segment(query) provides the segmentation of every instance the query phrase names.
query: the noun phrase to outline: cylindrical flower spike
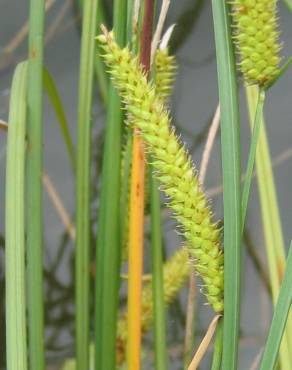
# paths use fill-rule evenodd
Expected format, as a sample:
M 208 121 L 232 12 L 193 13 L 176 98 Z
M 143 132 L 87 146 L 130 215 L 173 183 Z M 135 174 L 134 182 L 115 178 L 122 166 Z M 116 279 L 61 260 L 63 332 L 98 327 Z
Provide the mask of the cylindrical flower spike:
M 263 87 L 276 77 L 279 71 L 279 65 L 281 60 L 279 53 L 281 46 L 278 41 L 279 33 L 277 27 L 276 4 L 277 0 L 234 0 L 229 2 L 232 4 L 232 13 L 235 29 L 234 39 L 236 43 L 240 56 L 240 68 L 247 83 L 256 84 Z
M 140 64 L 137 58 L 131 54 L 128 48 L 120 49 L 116 43 L 113 34 L 106 32 L 98 38 L 105 52 L 104 58 L 114 82 L 122 97 L 131 116 L 130 122 L 139 129 L 153 160 L 153 167 L 165 193 L 169 198 L 169 206 L 174 212 L 176 218 L 182 227 L 183 233 L 187 241 L 188 249 L 194 261 L 196 270 L 201 276 L 205 285 L 204 293 L 216 312 L 223 312 L 223 253 L 220 247 L 220 231 L 212 220 L 212 214 L 209 208 L 207 200 L 200 186 L 192 161 L 171 127 L 169 113 L 165 110 L 160 98 L 155 92 L 155 86 L 148 82 Z
M 185 283 L 190 272 L 190 267 L 188 255 L 186 248 L 182 248 L 181 250 L 177 251 L 174 255 L 170 257 L 164 265 L 163 270 L 164 301 L 166 305 L 170 304 Z M 144 285 L 142 292 L 141 313 L 142 334 L 145 334 L 151 326 L 153 318 L 152 283 L 150 282 Z M 116 344 L 117 348 L 117 363 L 120 364 L 124 361 L 126 344 L 127 342 L 127 314 L 125 313 L 119 318 L 117 330 L 117 340 Z
M 168 49 L 157 49 L 155 57 L 155 79 L 156 93 L 164 100 L 168 99 L 171 93 L 176 71 L 176 66 L 174 62 L 174 56 L 169 55 Z
M 154 64 L 155 72 L 155 84 L 156 94 L 160 96 L 164 103 L 170 95 L 172 90 L 172 86 L 175 78 L 176 66 L 175 61 L 175 57 L 169 55 L 167 47 L 164 49 L 159 49 L 156 51 Z M 127 249 L 129 225 L 128 222 L 128 213 L 126 213 L 126 220 L 124 224 L 123 236 L 122 245 L 122 255 L 124 261 L 127 257 L 128 253 Z M 128 139 L 127 135 L 126 143 L 122 151 L 121 166 L 121 177 L 124 178 L 126 156 L 127 156 L 132 147 L 132 141 Z M 145 193 L 145 207 L 148 203 L 149 197 L 149 188 L 148 177 L 146 174 Z M 128 177 L 128 185 L 130 184 L 130 180 Z M 148 169 L 146 167 L 146 172 Z M 128 198 L 129 200 L 129 193 Z

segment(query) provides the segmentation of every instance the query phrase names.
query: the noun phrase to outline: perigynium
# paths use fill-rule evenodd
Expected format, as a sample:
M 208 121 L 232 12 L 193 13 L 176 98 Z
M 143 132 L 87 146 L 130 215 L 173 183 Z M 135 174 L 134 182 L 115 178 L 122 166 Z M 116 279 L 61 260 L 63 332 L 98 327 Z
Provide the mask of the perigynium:
M 108 71 L 125 104 L 126 109 L 129 115 L 129 122 L 139 129 L 148 151 L 152 159 L 152 165 L 156 172 L 156 176 L 160 182 L 161 188 L 169 199 L 168 206 L 174 211 L 174 216 L 179 223 L 183 234 L 187 242 L 188 249 L 197 271 L 203 279 L 204 285 L 203 291 L 215 311 L 223 312 L 223 266 L 224 262 L 223 253 L 220 247 L 220 231 L 212 219 L 212 213 L 209 207 L 207 199 L 201 187 L 193 164 L 186 150 L 171 127 L 171 120 L 168 112 L 162 103 L 160 96 L 156 93 L 154 84 L 148 81 L 137 57 L 130 52 L 129 48 L 120 48 L 115 41 L 113 33 L 109 33 L 104 28 L 104 34 L 99 36 L 98 39 L 104 51 L 103 57 L 108 67 Z

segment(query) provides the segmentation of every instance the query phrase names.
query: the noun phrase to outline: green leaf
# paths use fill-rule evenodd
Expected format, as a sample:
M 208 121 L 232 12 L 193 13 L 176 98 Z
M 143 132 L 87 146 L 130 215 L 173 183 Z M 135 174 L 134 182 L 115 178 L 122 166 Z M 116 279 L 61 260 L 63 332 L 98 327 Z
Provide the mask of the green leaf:
M 60 96 L 57 89 L 54 81 L 49 71 L 44 67 L 43 71 L 44 85 L 51 103 L 55 111 L 56 115 L 63 137 L 73 169 L 75 169 L 75 155 L 73 143 L 70 132 L 68 123 L 64 109 L 61 100 Z
M 12 370 L 25 370 L 28 368 L 27 361 L 26 308 L 25 287 L 25 235 L 24 212 L 25 166 L 25 145 L 26 123 L 26 93 L 27 71 L 27 62 L 19 64 L 16 68 L 13 78 L 9 110 L 8 140 L 7 145 L 6 180 L 6 191 L 5 234 L 6 238 L 5 249 L 6 315 L 6 347 L 7 369 Z
M 90 312 L 90 246 L 91 240 L 90 209 L 91 199 L 90 195 L 91 177 L 91 152 L 92 136 L 91 132 L 92 116 L 93 83 L 94 81 L 94 65 L 96 48 L 94 39 L 96 31 L 96 25 L 98 6 L 98 0 L 83 0 L 82 25 L 81 49 L 80 60 L 79 83 L 78 117 L 77 140 L 76 167 L 76 250 L 75 263 L 76 295 L 75 299 L 76 307 L 76 332 L 76 370 L 84 370 L 89 368 L 89 348 Z
M 243 189 L 242 196 L 242 232 L 244 227 L 247 209 L 250 190 L 255 160 L 256 154 L 257 145 L 259 140 L 259 135 L 262 121 L 262 117 L 265 98 L 265 91 L 261 90 L 259 93 L 254 121 L 251 141 L 248 160 Z
M 287 321 L 292 300 L 292 290 L 291 286 L 292 276 L 292 244 L 291 242 L 288 257 L 286 263 L 286 268 L 283 280 L 281 286 L 271 325 L 269 331 L 268 337 L 262 359 L 261 363 L 260 370 L 271 370 L 275 367 L 278 355 L 280 345 L 283 334 L 284 333 L 285 325 Z
M 225 0 L 213 0 L 212 3 L 214 23 L 216 54 L 218 75 L 219 95 L 221 114 L 221 139 L 223 182 L 224 220 L 224 309 L 223 348 L 222 369 L 234 370 L 237 369 L 238 346 L 239 336 L 240 296 L 241 254 L 241 218 L 240 159 L 240 128 L 235 64 L 233 47 L 229 21 L 229 15 L 230 11 L 229 6 Z

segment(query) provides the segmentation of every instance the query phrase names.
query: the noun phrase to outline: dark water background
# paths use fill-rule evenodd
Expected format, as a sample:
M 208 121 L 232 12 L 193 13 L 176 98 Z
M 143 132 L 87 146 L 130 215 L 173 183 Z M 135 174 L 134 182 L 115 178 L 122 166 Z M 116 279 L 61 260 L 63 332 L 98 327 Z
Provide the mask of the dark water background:
M 178 74 L 171 105 L 175 123 L 192 152 L 195 163 L 200 163 L 205 136 L 218 100 L 212 17 L 210 1 L 198 0 L 172 0 L 167 25 L 177 22 L 181 15 L 185 14 L 182 22 L 177 25 L 177 34 L 194 19 L 184 43 L 177 47 Z M 44 192 L 45 222 L 45 278 L 47 355 L 49 363 L 57 369 L 63 358 L 73 353 L 73 334 L 74 323 L 73 246 L 45 190 Z M 62 20 L 48 40 L 45 55 L 45 62 L 55 80 L 61 96 L 73 136 L 76 142 L 76 111 L 78 95 L 78 77 L 80 42 L 79 24 L 71 1 L 56 0 L 47 17 L 47 32 L 62 11 L 63 7 L 67 7 Z M 292 237 L 292 199 L 291 195 L 292 175 L 291 139 L 292 135 L 292 75 L 291 69 L 268 94 L 266 107 L 267 129 L 273 158 L 283 155 L 287 158 L 275 167 L 275 175 L 286 246 Z M 248 369 L 263 344 L 271 316 L 271 307 L 267 293 L 249 256 L 244 255 L 245 271 L 243 278 L 240 357 L 240 370 Z M 26 58 L 26 39 L 10 57 L 2 51 L 28 18 L 28 0 L 0 0 L 0 119 L 7 120 L 11 80 L 15 64 Z M 52 180 L 69 214 L 74 216 L 74 183 L 67 154 L 50 103 L 45 99 L 44 118 L 44 130 L 45 170 Z M 171 370 L 181 369 L 181 356 L 184 328 L 186 289 L 183 289 L 179 297 L 168 309 L 168 345 Z M 0 235 L 1 323 L 0 330 L 1 364 L 3 368 L 4 336 L 4 269 L 3 256 L 5 161 L 6 138 L 4 133 L 0 131 Z M 94 233 L 96 228 L 97 191 L 104 120 L 104 110 L 100 102 L 97 89 L 94 109 L 93 128 L 95 139 L 93 149 L 93 194 L 95 198 L 92 210 L 92 223 Z M 247 228 L 250 241 L 266 265 L 264 254 L 264 244 L 257 190 L 254 182 L 248 214 Z M 208 189 L 221 184 L 220 145 L 217 137 L 205 182 Z M 292 37 L 291 14 L 279 1 L 281 31 L 284 44 L 283 55 L 292 55 Z M 166 218 L 164 225 L 168 256 L 182 243 L 174 231 L 173 222 Z M 243 160 L 245 164 L 249 135 L 244 97 L 241 90 L 242 134 Z M 212 318 L 211 309 L 200 310 L 196 326 L 197 342 Z M 153 368 L 151 351 L 152 339 L 150 334 L 145 341 L 145 369 Z M 222 218 L 222 197 L 219 193 L 212 201 L 217 218 Z M 201 369 L 209 369 L 208 355 Z M 145 270 L 150 268 L 146 259 Z M 110 14 L 111 2 L 107 6 Z

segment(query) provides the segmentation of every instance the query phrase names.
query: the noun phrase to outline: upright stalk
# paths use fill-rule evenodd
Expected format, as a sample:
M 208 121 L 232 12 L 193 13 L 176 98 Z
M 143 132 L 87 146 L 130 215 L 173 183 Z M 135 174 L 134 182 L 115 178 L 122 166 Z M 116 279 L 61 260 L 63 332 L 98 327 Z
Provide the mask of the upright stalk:
M 91 148 L 92 94 L 93 90 L 94 64 L 96 47 L 94 38 L 96 34 L 96 16 L 98 0 L 84 0 L 82 25 L 81 51 L 79 85 L 78 116 L 77 168 L 76 175 L 77 176 L 76 193 L 76 258 L 75 262 L 76 274 L 76 348 L 77 370 L 89 369 L 89 330 L 90 326 L 89 309 L 89 275 L 90 253 L 90 168 Z
M 98 232 L 96 252 L 96 280 L 95 284 L 96 288 L 95 307 L 95 355 L 96 369 L 101 369 L 114 370 L 116 367 L 116 327 L 118 304 L 119 280 L 119 275 L 121 256 L 120 223 L 120 185 L 121 169 L 120 165 L 121 159 L 121 136 L 122 120 L 123 116 L 121 108 L 121 103 L 118 95 L 111 82 L 109 88 L 106 125 L 105 130 L 105 142 L 102 169 L 102 177 L 98 226 Z M 125 40 L 127 0 L 114 0 L 114 31 L 120 45 L 124 45 Z
M 221 136 L 223 183 L 224 217 L 224 309 L 223 348 L 222 369 L 235 370 L 237 368 L 239 329 L 240 299 L 240 279 L 241 257 L 241 201 L 240 178 L 240 131 L 236 75 L 233 46 L 231 41 L 230 22 L 229 17 L 230 9 L 225 0 L 212 0 L 214 23 L 218 76 L 219 93 L 221 114 Z
M 134 129 L 132 160 L 132 172 L 130 196 L 129 237 L 128 297 L 128 331 L 127 354 L 127 362 L 128 370 L 140 370 L 141 348 L 141 298 L 142 282 L 143 260 L 144 228 L 144 188 L 145 166 L 145 159 L 144 146 L 138 129 Z M 153 0 L 145 0 L 144 5 L 144 11 L 140 47 L 140 60 L 146 73 L 149 74 L 150 70 L 152 27 L 154 7 Z
M 42 370 L 45 368 L 44 349 L 44 322 L 43 289 L 43 220 L 42 187 L 43 137 L 43 63 L 44 41 L 45 0 L 31 0 L 30 5 L 29 28 L 29 53 L 28 70 L 27 93 L 27 141 L 28 149 L 27 154 L 26 177 L 26 197 L 27 237 L 27 275 L 28 297 L 28 321 L 30 370 Z

